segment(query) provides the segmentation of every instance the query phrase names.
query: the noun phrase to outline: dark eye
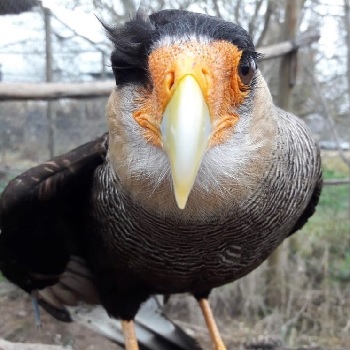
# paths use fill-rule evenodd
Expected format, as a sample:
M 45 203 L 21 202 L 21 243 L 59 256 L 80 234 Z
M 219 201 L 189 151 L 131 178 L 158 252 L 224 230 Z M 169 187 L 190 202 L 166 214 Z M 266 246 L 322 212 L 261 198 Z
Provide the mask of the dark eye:
M 254 60 L 250 58 L 251 59 L 244 59 L 240 64 L 238 68 L 238 73 L 242 83 L 246 85 L 249 85 L 255 73 L 257 68 L 256 64 Z

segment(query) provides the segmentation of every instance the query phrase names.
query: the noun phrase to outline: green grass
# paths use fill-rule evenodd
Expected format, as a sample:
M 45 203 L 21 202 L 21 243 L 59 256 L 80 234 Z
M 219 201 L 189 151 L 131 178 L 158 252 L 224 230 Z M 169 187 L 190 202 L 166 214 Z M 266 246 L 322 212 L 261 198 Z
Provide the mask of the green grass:
M 349 203 L 349 196 L 350 192 L 349 189 L 349 185 L 339 185 L 335 186 L 324 186 L 323 189 L 319 205 L 323 209 L 328 209 L 334 211 L 342 211 L 347 210 Z M 348 173 L 344 171 L 339 171 L 327 168 L 326 164 L 324 167 L 323 174 L 325 180 L 330 179 L 343 179 L 348 177 Z
M 323 186 L 319 204 L 314 215 L 305 226 L 301 232 L 296 235 L 301 249 L 300 254 L 305 261 L 310 261 L 315 258 L 317 263 L 326 265 L 329 272 L 328 277 L 331 280 L 340 282 L 350 276 L 350 230 L 349 207 L 350 203 L 349 196 L 350 194 L 349 185 L 341 185 L 337 186 Z M 349 177 L 349 172 L 346 166 L 337 158 L 323 159 L 323 175 L 325 180 L 330 179 L 343 179 Z M 323 262 L 326 258 L 327 262 Z
M 331 234 L 335 231 L 333 226 L 339 227 L 341 232 L 347 226 L 350 228 L 347 216 L 349 207 L 349 196 L 350 194 L 349 185 L 339 185 L 335 186 L 323 186 L 319 203 L 316 213 L 311 221 L 316 225 L 319 225 L 321 230 L 323 231 L 325 235 Z M 333 179 L 343 179 L 349 177 L 349 171 L 339 159 L 336 161 L 333 156 L 331 159 L 325 158 L 323 160 L 323 174 L 324 180 Z M 328 231 L 327 227 L 331 228 Z

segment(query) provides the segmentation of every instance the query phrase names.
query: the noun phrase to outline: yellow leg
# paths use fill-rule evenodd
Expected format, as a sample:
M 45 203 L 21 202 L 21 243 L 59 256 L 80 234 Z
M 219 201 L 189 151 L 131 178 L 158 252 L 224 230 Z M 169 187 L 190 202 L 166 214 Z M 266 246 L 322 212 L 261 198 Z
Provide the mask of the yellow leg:
M 131 319 L 131 321 L 122 320 L 121 322 L 124 336 L 125 348 L 125 350 L 139 350 L 138 344 L 135 332 L 134 323 Z
M 226 348 L 223 342 L 219 332 L 209 304 L 208 299 L 203 298 L 199 300 L 199 304 L 201 309 L 212 341 L 214 346 L 214 350 L 226 350 Z

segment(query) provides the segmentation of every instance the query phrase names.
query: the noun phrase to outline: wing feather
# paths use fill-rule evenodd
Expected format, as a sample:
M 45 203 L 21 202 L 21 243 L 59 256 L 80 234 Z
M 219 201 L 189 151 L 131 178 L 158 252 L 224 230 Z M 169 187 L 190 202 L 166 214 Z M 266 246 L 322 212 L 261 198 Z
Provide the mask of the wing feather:
M 72 255 L 84 255 L 84 247 L 81 239 L 84 229 L 84 212 L 87 199 L 92 187 L 92 177 L 96 168 L 105 161 L 108 145 L 108 135 L 105 134 L 99 138 L 83 145 L 63 155 L 30 169 L 9 182 L 0 198 L 0 269 L 7 278 L 28 292 L 54 284 L 65 269 Z

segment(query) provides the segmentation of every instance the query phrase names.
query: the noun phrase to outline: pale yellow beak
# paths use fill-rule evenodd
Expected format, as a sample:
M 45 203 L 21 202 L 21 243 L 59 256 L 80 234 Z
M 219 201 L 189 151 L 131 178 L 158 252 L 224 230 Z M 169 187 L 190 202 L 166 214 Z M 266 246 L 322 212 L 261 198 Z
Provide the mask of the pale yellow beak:
M 177 204 L 180 209 L 184 209 L 193 186 L 204 155 L 208 147 L 211 130 L 210 114 L 201 89 L 193 74 L 185 74 L 179 81 L 170 100 L 165 109 L 161 125 L 161 129 L 163 146 L 170 160 L 174 192 Z

